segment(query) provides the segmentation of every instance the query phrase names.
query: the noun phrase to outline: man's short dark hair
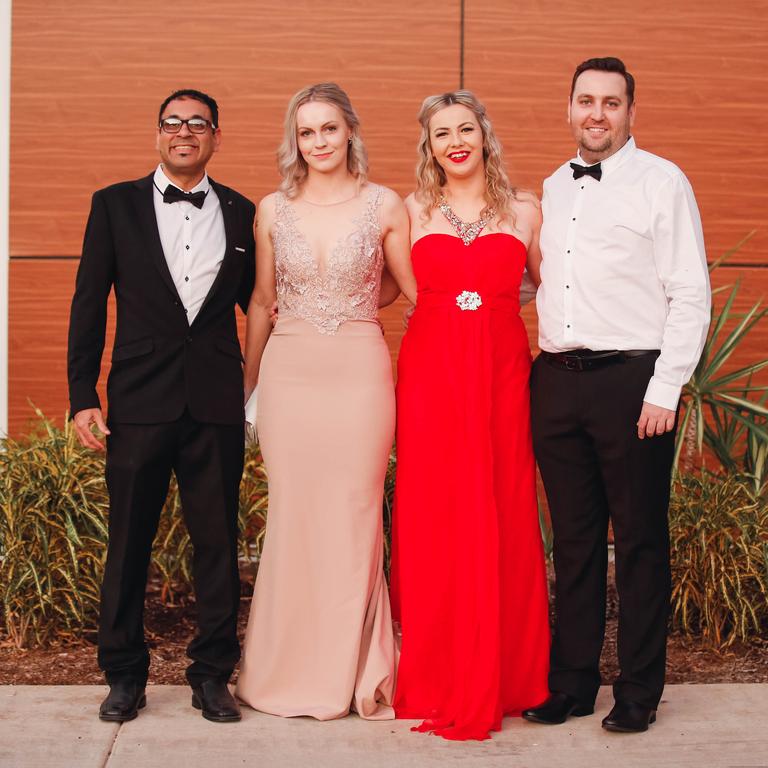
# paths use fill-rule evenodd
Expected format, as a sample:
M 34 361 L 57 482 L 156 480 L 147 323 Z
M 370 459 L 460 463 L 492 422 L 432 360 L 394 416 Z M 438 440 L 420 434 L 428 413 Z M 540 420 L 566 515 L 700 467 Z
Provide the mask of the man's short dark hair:
M 196 100 L 206 105 L 210 109 L 213 128 L 217 128 L 219 123 L 219 116 L 218 105 L 215 99 L 208 95 L 200 91 L 193 89 L 182 89 L 174 92 L 163 101 L 160 107 L 158 115 L 158 125 L 162 118 L 164 110 L 170 102 L 176 99 L 191 99 Z
M 633 77 L 626 69 L 625 65 L 620 59 L 613 57 L 604 57 L 600 58 L 592 58 L 585 61 L 578 65 L 573 76 L 569 98 L 572 100 L 577 79 L 584 71 L 593 70 L 618 73 L 625 78 L 628 106 L 634 102 L 635 82 Z

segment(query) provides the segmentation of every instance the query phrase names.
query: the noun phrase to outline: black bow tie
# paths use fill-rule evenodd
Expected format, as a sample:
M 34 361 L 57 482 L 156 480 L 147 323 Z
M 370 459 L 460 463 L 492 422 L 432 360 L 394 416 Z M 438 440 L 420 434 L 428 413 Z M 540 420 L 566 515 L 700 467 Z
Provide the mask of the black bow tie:
M 204 201 L 207 193 L 201 190 L 193 193 L 187 193 L 173 185 L 169 184 L 163 193 L 163 199 L 164 203 L 173 203 L 181 201 L 189 202 L 199 209 L 203 207 Z
M 570 166 L 573 170 L 573 178 L 578 179 L 585 175 L 591 176 L 598 181 L 600 181 L 602 175 L 602 171 L 600 162 L 589 166 L 585 166 L 571 162 Z

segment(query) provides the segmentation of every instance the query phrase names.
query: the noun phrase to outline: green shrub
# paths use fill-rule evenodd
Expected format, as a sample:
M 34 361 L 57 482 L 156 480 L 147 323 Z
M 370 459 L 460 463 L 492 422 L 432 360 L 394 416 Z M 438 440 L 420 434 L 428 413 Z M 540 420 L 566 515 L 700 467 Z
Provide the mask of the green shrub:
M 78 447 L 71 422 L 61 431 L 42 419 L 36 433 L 23 441 L 5 440 L 0 453 L 0 595 L 4 633 L 18 646 L 46 643 L 57 637 L 64 641 L 76 638 L 95 625 L 106 546 L 106 518 L 108 499 L 103 476 L 103 458 Z
M 38 411 L 39 423 L 32 434 L 20 440 L 3 440 L 0 451 L 0 608 L 3 617 L 0 633 L 19 647 L 71 641 L 95 632 L 100 588 L 106 554 L 108 498 L 104 477 L 104 456 L 80 447 L 70 421 L 59 430 Z M 152 569 L 161 581 L 163 598 L 167 601 L 191 589 L 191 544 L 181 517 L 179 499 L 174 480 L 161 517 L 152 557 Z M 260 552 L 266 516 L 266 479 L 258 446 L 249 446 L 240 494 L 239 520 L 241 558 L 257 559 Z
M 722 648 L 738 640 L 745 642 L 761 637 L 768 626 L 768 501 L 765 494 L 754 493 L 753 477 L 732 474 L 723 476 L 705 473 L 680 476 L 674 485 L 670 508 L 670 525 L 673 587 L 672 600 L 672 626 L 689 635 L 697 635 L 713 647 Z
M 20 647 L 72 641 L 94 633 L 106 550 L 108 499 L 104 478 L 104 456 L 80 447 L 69 421 L 60 430 L 38 413 L 40 421 L 34 433 L 21 440 L 4 440 L 0 452 L 0 634 Z M 676 477 L 670 509 L 673 582 L 673 625 L 685 633 L 699 635 L 716 647 L 758 636 L 768 628 L 768 509 L 765 493 L 755 490 L 755 475 L 733 474 L 717 476 L 707 472 Z M 191 591 L 191 544 L 182 520 L 176 484 L 172 481 L 153 550 L 152 567 L 162 586 L 162 598 L 168 602 Z M 267 506 L 267 479 L 257 444 L 248 447 L 240 497 L 239 519 L 241 559 L 249 563 L 259 559 L 265 529 Z M 387 470 L 384 501 L 385 563 L 389 570 L 392 509 L 396 462 L 393 452 Z M 546 544 L 548 527 L 541 525 Z

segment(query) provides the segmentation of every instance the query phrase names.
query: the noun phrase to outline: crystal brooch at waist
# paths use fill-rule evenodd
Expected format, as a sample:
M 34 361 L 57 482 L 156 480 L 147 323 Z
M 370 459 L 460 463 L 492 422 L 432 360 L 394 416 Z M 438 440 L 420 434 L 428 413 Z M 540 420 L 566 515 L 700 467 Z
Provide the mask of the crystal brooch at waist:
M 469 310 L 476 311 L 482 304 L 481 296 L 477 292 L 471 291 L 464 291 L 456 296 L 456 304 L 462 311 Z

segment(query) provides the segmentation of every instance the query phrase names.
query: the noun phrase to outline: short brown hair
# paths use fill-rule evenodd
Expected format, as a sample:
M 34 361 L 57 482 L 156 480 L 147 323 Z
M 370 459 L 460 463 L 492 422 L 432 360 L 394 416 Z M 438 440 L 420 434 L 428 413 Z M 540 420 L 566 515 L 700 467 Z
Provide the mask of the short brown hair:
M 634 78 L 626 69 L 625 65 L 620 59 L 613 57 L 590 58 L 578 65 L 573 75 L 570 93 L 570 100 L 573 96 L 576 82 L 579 76 L 585 71 L 592 70 L 617 73 L 623 76 L 625 80 L 628 103 L 630 105 L 634 102 L 635 86 L 635 82 Z

